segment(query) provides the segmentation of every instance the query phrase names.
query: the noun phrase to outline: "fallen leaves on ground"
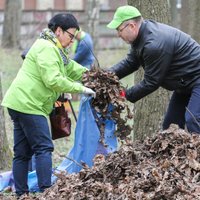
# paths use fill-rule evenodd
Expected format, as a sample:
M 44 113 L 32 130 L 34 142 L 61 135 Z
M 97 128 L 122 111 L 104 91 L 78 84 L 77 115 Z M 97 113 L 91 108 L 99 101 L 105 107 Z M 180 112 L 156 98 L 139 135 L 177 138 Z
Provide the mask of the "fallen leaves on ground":
M 110 154 L 106 157 L 102 155 L 97 155 L 94 159 L 94 166 L 90 168 L 86 166 L 77 174 L 72 174 L 62 173 L 58 174 L 58 180 L 51 188 L 47 189 L 44 193 L 37 197 L 28 197 L 29 199 L 42 200 L 62 200 L 66 199 L 71 200 L 152 200 L 200 200 L 200 136 L 196 134 L 190 134 L 174 125 L 172 125 L 168 130 L 160 132 L 160 133 L 153 137 L 148 138 L 143 141 L 137 141 L 133 143 L 129 141 L 124 142 L 119 150 Z

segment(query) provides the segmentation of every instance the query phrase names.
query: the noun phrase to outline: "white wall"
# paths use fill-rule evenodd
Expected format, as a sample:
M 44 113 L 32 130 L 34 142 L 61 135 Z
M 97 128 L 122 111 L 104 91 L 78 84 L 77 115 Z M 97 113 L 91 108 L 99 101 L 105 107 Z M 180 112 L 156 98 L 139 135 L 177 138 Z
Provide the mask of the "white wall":
M 66 0 L 67 9 L 70 10 L 82 10 L 83 8 L 83 0 Z
M 53 9 L 54 7 L 54 0 L 44 0 L 40 1 L 42 0 L 37 0 L 36 3 L 36 9 L 40 10 Z

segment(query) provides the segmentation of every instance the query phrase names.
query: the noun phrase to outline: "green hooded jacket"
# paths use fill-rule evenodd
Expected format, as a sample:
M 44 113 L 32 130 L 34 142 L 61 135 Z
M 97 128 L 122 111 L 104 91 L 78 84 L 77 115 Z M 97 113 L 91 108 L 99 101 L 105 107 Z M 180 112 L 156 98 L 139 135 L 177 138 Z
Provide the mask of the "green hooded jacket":
M 64 65 L 63 61 L 58 48 L 51 42 L 47 40 L 41 39 L 37 39 L 27 54 L 22 66 L 19 71 L 16 77 L 7 91 L 2 101 L 2 105 L 9 108 L 23 113 L 41 115 L 48 116 L 52 110 L 54 103 L 60 95 L 60 94 L 64 92 L 69 93 L 81 93 L 83 90 L 83 85 L 77 81 L 79 81 L 82 79 L 82 75 L 87 69 L 83 67 L 74 61 L 70 59 L 68 64 Z

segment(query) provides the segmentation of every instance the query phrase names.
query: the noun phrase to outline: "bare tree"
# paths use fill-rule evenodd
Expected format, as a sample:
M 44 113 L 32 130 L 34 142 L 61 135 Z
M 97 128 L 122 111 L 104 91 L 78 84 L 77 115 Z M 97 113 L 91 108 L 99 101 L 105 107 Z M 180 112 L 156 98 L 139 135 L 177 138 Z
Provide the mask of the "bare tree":
M 189 0 L 191 1 L 185 0 L 170 0 L 171 4 L 171 9 L 173 20 L 173 25 L 178 28 L 182 30 L 192 36 L 196 41 L 200 43 L 200 33 L 199 35 L 200 29 L 200 22 L 199 24 L 200 18 L 200 14 L 199 16 L 200 10 L 200 1 L 198 0 Z
M 163 116 L 166 110 L 167 105 L 169 100 L 169 92 L 161 88 L 137 102 L 136 103 L 134 107 L 135 107 L 134 124 L 134 138 L 137 139 L 142 139 L 148 135 L 149 136 L 153 134 L 159 129 L 160 129 L 162 120 L 163 120 Z M 153 0 L 155 1 L 147 0 L 128 0 L 128 4 L 137 7 L 141 12 L 144 18 L 150 18 L 158 21 L 163 22 L 168 24 L 170 22 L 169 13 L 169 8 L 168 1 L 164 0 Z M 143 77 L 143 70 L 139 70 L 136 74 L 135 77 L 135 81 L 136 83 L 140 81 Z
M 181 14 L 182 0 L 170 0 L 170 5 L 171 19 L 172 17 L 171 22 L 171 24 L 175 27 L 176 27 L 180 29 L 181 27 L 181 21 L 180 23 L 181 18 Z
M 87 26 L 88 30 L 88 31 L 93 39 L 94 45 L 94 50 L 97 54 L 98 42 L 98 36 L 99 38 L 98 30 L 99 20 L 100 4 L 99 0 L 87 0 L 87 4 L 86 11 L 88 19 L 87 22 L 88 28 Z
M 196 41 L 200 43 L 200 22 L 199 24 L 200 16 L 200 1 L 198 0 L 190 0 L 189 2 L 188 0 L 189 6 L 189 16 L 188 20 L 189 28 L 188 32 Z
M 20 37 L 21 19 L 21 15 L 22 11 L 21 7 L 21 0 L 6 0 L 5 3 L 4 21 L 3 28 L 2 43 L 2 47 L 9 48 L 16 48 L 20 46 Z
M 4 111 L 2 106 L 0 106 L 0 159 L 0 170 L 5 170 L 10 168 L 11 166 L 11 159 L 12 157 L 8 142 L 6 135 L 5 124 L 4 115 Z M 0 103 L 2 100 L 2 94 L 1 77 L 1 73 L 0 75 Z

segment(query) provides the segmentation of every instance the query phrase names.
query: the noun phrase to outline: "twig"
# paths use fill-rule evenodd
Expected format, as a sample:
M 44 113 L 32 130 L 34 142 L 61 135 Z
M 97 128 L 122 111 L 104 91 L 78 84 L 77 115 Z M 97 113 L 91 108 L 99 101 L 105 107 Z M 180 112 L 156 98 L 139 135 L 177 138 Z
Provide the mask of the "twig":
M 83 167 L 83 165 L 82 165 L 73 159 L 67 156 L 61 156 L 64 157 L 72 161 L 77 165 L 81 167 Z M 56 167 L 55 171 L 60 171 L 61 172 L 65 170 L 61 170 L 57 168 Z
M 76 164 L 81 167 L 85 167 L 79 163 L 75 160 L 67 156 L 62 155 L 58 153 L 59 156 L 65 158 L 66 158 L 72 161 Z
M 75 160 L 67 156 L 64 157 L 72 161 L 77 165 L 81 167 L 83 167 L 83 165 L 82 165 Z

